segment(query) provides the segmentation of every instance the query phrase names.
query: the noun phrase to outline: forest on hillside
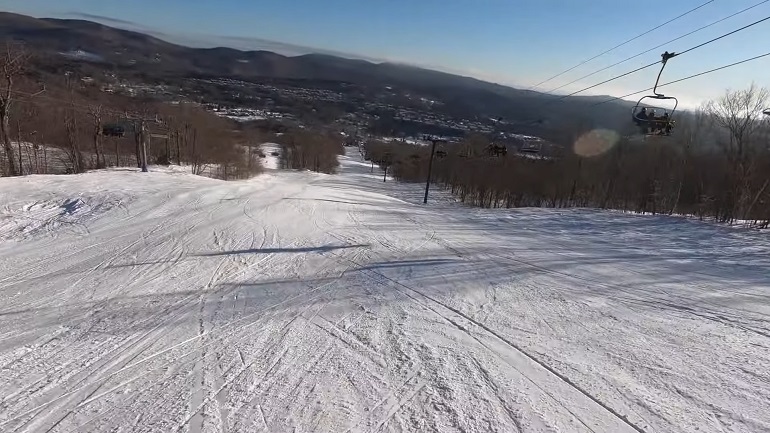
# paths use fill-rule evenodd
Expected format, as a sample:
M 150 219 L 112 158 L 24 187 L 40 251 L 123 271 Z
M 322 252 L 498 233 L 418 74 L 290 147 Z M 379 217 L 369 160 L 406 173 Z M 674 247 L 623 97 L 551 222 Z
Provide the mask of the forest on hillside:
M 142 167 L 143 159 L 148 164 L 176 164 L 190 167 L 192 173 L 228 180 L 248 178 L 261 171 L 259 144 L 272 138 L 281 143 L 291 157 L 283 161 L 286 168 L 332 172 L 337 166 L 336 154 L 342 153 L 342 145 L 330 145 L 327 131 L 316 130 L 311 133 L 296 127 L 282 127 L 277 135 L 274 125 L 236 122 L 207 111 L 199 104 L 187 102 L 166 102 L 147 97 L 135 97 L 107 92 L 94 79 L 71 72 L 61 75 L 44 74 L 34 66 L 33 55 L 20 44 L 6 44 L 0 58 L 0 176 L 16 176 L 30 174 L 81 173 L 90 169 L 129 166 Z M 299 152 L 295 136 L 300 137 L 304 144 Z
M 578 127 L 565 137 L 566 147 L 561 154 L 550 157 L 508 154 L 495 156 L 487 151 L 491 143 L 483 136 L 471 134 L 460 143 L 438 144 L 433 163 L 431 181 L 450 190 L 461 201 L 483 207 L 589 207 L 645 213 L 685 215 L 727 223 L 741 222 L 762 228 L 770 226 L 770 120 L 763 112 L 770 100 L 768 90 L 753 85 L 744 90 L 727 90 L 722 97 L 705 104 L 691 116 L 682 117 L 671 136 L 621 136 L 611 131 Z M 428 174 L 431 147 L 372 140 L 365 145 L 366 157 L 389 171 L 398 181 L 425 182 Z

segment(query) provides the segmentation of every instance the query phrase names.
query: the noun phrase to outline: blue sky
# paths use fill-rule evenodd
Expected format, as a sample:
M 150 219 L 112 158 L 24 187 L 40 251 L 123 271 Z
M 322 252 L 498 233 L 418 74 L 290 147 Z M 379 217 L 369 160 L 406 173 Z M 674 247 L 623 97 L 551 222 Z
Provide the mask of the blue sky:
M 611 0 L 273 0 L 0 0 L 0 9 L 37 16 L 76 18 L 83 13 L 127 22 L 105 22 L 119 26 L 161 32 L 166 39 L 198 46 L 227 45 L 243 48 L 270 49 L 292 54 L 316 50 L 380 60 L 398 61 L 468 75 L 503 84 L 526 88 L 579 63 L 705 2 L 701 0 L 678 0 L 659 7 L 654 3 Z M 539 90 L 549 90 L 757 3 L 762 0 L 716 0 L 697 11 L 543 85 Z M 672 80 L 770 51 L 766 43 L 770 36 L 770 20 L 752 28 L 672 60 L 667 68 L 662 81 Z M 687 107 L 718 96 L 728 88 L 746 88 L 751 82 L 770 87 L 770 61 L 769 57 L 751 63 L 668 87 L 665 92 L 678 96 Z M 656 60 L 664 49 L 680 51 L 770 15 L 770 2 L 659 49 L 564 88 L 560 92 L 578 90 Z M 620 95 L 650 87 L 654 82 L 657 71 L 651 68 L 584 93 Z

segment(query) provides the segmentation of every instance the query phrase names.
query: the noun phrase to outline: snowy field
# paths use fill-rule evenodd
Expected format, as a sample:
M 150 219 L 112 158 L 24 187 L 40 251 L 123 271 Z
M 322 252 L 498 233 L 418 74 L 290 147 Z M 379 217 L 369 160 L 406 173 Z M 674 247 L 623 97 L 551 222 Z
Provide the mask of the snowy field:
M 0 429 L 4 432 L 720 432 L 770 432 L 770 242 L 768 235 L 681 219 L 584 210 L 483 210 L 466 208 L 436 189 L 424 207 L 420 186 L 383 182 L 381 175 L 349 148 L 339 175 L 273 171 L 248 181 L 224 182 L 169 168 L 142 174 L 132 169 L 116 169 L 71 176 L 35 176 L 0 180 Z

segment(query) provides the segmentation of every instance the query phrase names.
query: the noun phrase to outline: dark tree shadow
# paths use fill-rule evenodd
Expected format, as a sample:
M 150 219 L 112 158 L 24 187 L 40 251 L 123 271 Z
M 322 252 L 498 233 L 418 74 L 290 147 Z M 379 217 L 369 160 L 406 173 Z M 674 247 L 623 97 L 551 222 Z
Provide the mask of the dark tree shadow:
M 211 257 L 231 255 L 252 254 L 267 254 L 290 253 L 301 253 L 316 252 L 320 253 L 338 250 L 369 247 L 371 245 L 365 244 L 357 244 L 355 245 L 324 246 L 314 247 L 286 248 L 265 248 L 238 250 L 193 254 L 193 256 L 200 257 Z
M 341 200 L 326 199 L 318 198 L 304 198 L 288 197 L 284 197 L 283 200 L 307 201 L 314 201 L 327 202 L 343 204 L 357 205 L 361 205 L 365 206 L 369 205 L 373 205 L 373 203 L 358 202 Z

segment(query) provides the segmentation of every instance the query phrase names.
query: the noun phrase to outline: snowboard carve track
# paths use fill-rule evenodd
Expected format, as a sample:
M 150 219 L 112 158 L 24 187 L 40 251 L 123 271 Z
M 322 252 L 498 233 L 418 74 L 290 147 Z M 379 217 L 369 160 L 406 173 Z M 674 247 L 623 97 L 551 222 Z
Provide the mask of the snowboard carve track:
M 526 351 L 521 347 L 482 323 L 468 316 L 464 313 L 454 308 L 401 282 L 387 276 L 375 270 L 367 269 L 365 272 L 375 275 L 424 298 L 437 305 L 450 311 L 460 317 L 482 329 L 507 345 L 514 349 L 576 390 L 611 414 L 618 419 L 639 433 L 647 433 L 643 429 L 594 396 L 582 387 L 561 373 L 557 371 L 533 355 Z M 467 328 L 451 320 L 437 312 L 438 314 L 451 322 L 460 329 L 469 334 L 471 333 Z M 354 265 L 363 268 L 364 266 L 354 262 Z M 593 431 L 589 426 L 584 424 L 585 426 Z
M 144 357 L 117 370 L 89 383 L 82 385 L 59 396 L 24 412 L 0 422 L 0 427 L 4 427 L 11 423 L 27 416 L 35 414 L 60 401 L 76 394 L 84 390 L 89 386 L 98 384 L 111 379 L 117 375 L 129 370 L 137 367 L 144 363 L 159 357 L 174 350 L 188 345 L 215 332 L 233 332 L 233 324 L 242 322 L 247 319 L 251 319 L 288 302 L 326 288 L 335 282 L 328 282 L 321 285 L 314 287 L 306 292 L 284 300 L 278 303 L 251 314 L 242 317 L 224 327 L 213 329 L 151 354 Z M 260 322 L 261 318 L 257 319 L 244 325 L 239 328 L 241 330 L 254 325 Z M 210 345 L 217 341 L 212 338 L 204 344 Z M 292 322 L 299 314 L 298 312 L 292 319 Z M 192 295 L 188 298 L 193 298 L 198 296 Z M 180 307 L 182 308 L 189 307 L 189 305 Z M 244 336 L 241 339 L 248 337 Z

